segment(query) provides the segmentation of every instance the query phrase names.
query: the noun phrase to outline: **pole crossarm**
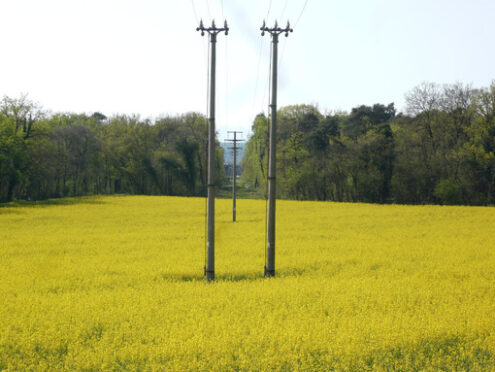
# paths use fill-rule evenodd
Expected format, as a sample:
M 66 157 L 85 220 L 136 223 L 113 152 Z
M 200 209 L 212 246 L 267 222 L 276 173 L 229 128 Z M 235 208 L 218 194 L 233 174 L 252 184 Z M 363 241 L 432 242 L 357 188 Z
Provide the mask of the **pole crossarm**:
M 290 26 L 290 24 L 288 20 L 285 28 L 280 28 L 276 20 L 273 28 L 266 27 L 266 23 L 264 19 L 262 27 L 259 29 L 262 31 L 261 34 L 263 37 L 266 31 L 267 32 L 273 35 L 278 35 L 284 33 L 287 38 L 289 34 L 289 33 L 293 32 L 293 30 Z
M 211 35 L 217 35 L 218 33 L 225 32 L 225 35 L 228 35 L 229 29 L 226 19 L 224 22 L 224 27 L 218 28 L 216 27 L 215 22 L 213 19 L 212 24 L 210 27 L 204 27 L 203 21 L 201 19 L 200 21 L 200 25 L 196 29 L 196 31 L 201 31 L 201 36 L 205 36 L 205 32 L 210 34 Z

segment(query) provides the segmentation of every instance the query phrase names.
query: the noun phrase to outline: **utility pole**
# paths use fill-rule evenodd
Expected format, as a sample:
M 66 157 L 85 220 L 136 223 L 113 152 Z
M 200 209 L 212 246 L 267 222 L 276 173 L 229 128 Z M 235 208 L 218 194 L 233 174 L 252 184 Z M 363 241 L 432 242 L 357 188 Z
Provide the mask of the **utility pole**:
M 241 142 L 245 141 L 241 139 L 237 139 L 237 133 L 242 134 L 242 132 L 238 131 L 229 131 L 226 133 L 233 133 L 235 138 L 231 139 L 226 139 L 225 141 L 233 142 L 233 148 L 232 146 L 233 154 L 233 181 L 232 185 L 233 205 L 233 222 L 236 222 L 236 175 L 237 177 L 236 170 L 236 166 L 237 146 L 237 142 Z
M 264 270 L 264 274 L 267 278 L 275 276 L 275 229 L 276 225 L 275 221 L 276 213 L 276 139 L 277 93 L 277 75 L 278 53 L 278 48 L 279 34 L 284 33 L 287 38 L 290 32 L 293 32 L 288 21 L 286 28 L 279 28 L 276 20 L 273 28 L 267 28 L 264 20 L 261 29 L 263 37 L 266 31 L 272 35 L 271 54 L 271 101 L 270 105 L 271 113 L 271 117 L 269 135 L 269 159 L 268 182 L 268 200 L 269 204 L 268 213 L 268 230 L 267 234 L 266 263 Z
M 215 250 L 215 180 L 214 175 L 216 146 L 215 133 L 215 83 L 216 61 L 216 48 L 217 34 L 224 31 L 227 36 L 229 29 L 225 20 L 223 28 L 217 28 L 213 19 L 211 27 L 205 28 L 201 19 L 199 27 L 195 30 L 201 31 L 201 37 L 207 32 L 209 36 L 209 40 L 211 44 L 210 49 L 210 69 L 209 74 L 210 78 L 209 85 L 209 120 L 208 147 L 208 166 L 207 189 L 207 243 L 206 264 L 204 270 L 207 282 L 214 280 L 215 276 L 214 266 Z

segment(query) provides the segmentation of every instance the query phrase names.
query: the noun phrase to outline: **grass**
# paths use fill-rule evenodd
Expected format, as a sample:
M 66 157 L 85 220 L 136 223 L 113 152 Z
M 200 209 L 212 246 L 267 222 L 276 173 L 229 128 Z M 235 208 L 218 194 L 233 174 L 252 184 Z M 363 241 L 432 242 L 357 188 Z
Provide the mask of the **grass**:
M 216 229 L 216 282 L 205 285 L 202 274 L 204 261 L 204 199 L 194 198 L 128 196 L 74 198 L 38 203 L 9 204 L 0 209 L 0 370 L 16 371 L 71 370 L 85 371 L 108 370 L 178 371 L 325 370 L 495 370 L 495 233 L 495 208 L 379 205 L 282 201 L 277 203 L 277 278 L 263 279 L 265 227 L 265 203 L 261 200 L 238 200 L 238 223 L 231 223 L 231 200 L 217 200 Z

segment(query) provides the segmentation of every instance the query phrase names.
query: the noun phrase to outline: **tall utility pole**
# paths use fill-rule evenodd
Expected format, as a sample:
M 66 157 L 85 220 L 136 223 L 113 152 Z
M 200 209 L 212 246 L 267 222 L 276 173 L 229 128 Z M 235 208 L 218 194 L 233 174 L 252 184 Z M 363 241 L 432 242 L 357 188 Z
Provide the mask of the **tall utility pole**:
M 225 141 L 233 142 L 233 148 L 232 146 L 233 154 L 233 181 L 232 185 L 233 205 L 233 222 L 236 222 L 236 175 L 237 177 L 236 168 L 237 146 L 237 142 L 241 142 L 245 141 L 241 139 L 237 139 L 237 133 L 242 134 L 242 132 L 236 131 L 229 131 L 226 133 L 233 133 L 235 138 L 231 139 L 226 139 Z
M 270 277 L 275 276 L 275 229 L 276 225 L 275 221 L 276 211 L 276 139 L 277 91 L 277 75 L 278 53 L 278 48 L 279 34 L 284 33 L 287 38 L 290 32 L 293 32 L 288 21 L 286 28 L 279 28 L 276 20 L 273 28 L 267 28 L 264 20 L 261 29 L 263 37 L 266 31 L 272 35 L 271 54 L 271 102 L 270 106 L 271 112 L 271 116 L 269 136 L 269 159 L 268 182 L 268 200 L 269 204 L 268 213 L 268 225 L 266 255 L 266 265 L 264 269 L 264 273 L 265 277 Z
M 216 145 L 215 134 L 215 83 L 216 61 L 216 48 L 217 34 L 224 31 L 227 36 L 229 29 L 225 20 L 223 28 L 217 28 L 213 19 L 211 27 L 205 28 L 201 19 L 199 27 L 195 30 L 200 31 L 203 37 L 206 31 L 209 35 L 209 40 L 211 44 L 210 49 L 210 68 L 209 75 L 210 79 L 209 84 L 209 122 L 208 145 L 208 168 L 207 191 L 208 206 L 207 211 L 207 243 L 206 264 L 204 269 L 207 283 L 214 280 L 215 274 L 214 268 L 215 248 L 215 181 L 214 174 Z

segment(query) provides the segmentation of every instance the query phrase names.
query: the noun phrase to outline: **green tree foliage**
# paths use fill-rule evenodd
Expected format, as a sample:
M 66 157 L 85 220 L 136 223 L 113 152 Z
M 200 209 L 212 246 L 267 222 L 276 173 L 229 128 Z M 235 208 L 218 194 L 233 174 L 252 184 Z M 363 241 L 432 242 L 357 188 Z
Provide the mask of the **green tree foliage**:
M 394 104 L 361 105 L 346 113 L 322 113 L 313 105 L 294 105 L 281 108 L 278 113 L 277 150 L 277 188 L 279 197 L 297 199 L 376 202 L 381 203 L 429 203 L 486 205 L 495 203 L 495 81 L 488 88 L 476 89 L 459 83 L 442 86 L 432 83 L 422 83 L 406 94 L 406 113 L 397 113 Z M 134 116 L 116 116 L 108 118 L 99 112 L 91 115 L 66 113 L 46 114 L 25 96 L 15 99 L 5 97 L 0 103 L 0 202 L 21 198 L 37 199 L 78 195 L 119 193 L 165 195 L 204 195 L 206 182 L 207 121 L 204 116 L 196 113 L 160 118 L 153 122 Z M 244 171 L 241 178 L 244 185 L 257 191 L 259 196 L 265 196 L 268 167 L 268 118 L 260 114 L 254 119 L 251 138 L 246 144 L 246 152 L 241 164 Z M 223 150 L 217 143 L 216 183 L 224 183 Z
M 268 172 L 268 119 L 262 114 L 258 114 L 255 119 L 252 128 L 253 133 L 246 145 L 246 152 L 241 165 L 243 169 L 242 179 L 248 186 L 258 190 L 262 190 L 263 194 L 266 187 L 266 179 Z
M 389 121 L 395 117 L 395 108 L 393 103 L 386 106 L 380 104 L 376 104 L 372 107 L 363 105 L 356 108 L 353 108 L 350 114 L 343 123 L 342 131 L 344 135 L 355 140 L 359 136 L 364 134 L 369 130 L 381 124 Z
M 8 200 L 12 199 L 16 189 L 21 184 L 25 177 L 25 173 L 29 165 L 25 141 L 15 133 L 15 127 L 11 121 L 3 117 L 0 121 L 0 194 L 4 195 L 4 199 Z
M 432 83 L 423 83 L 411 90 L 406 96 L 407 112 L 397 114 L 393 103 L 386 105 L 360 106 L 347 113 L 321 114 L 316 107 L 309 105 L 298 105 L 281 108 L 278 113 L 277 164 L 277 188 L 279 197 L 297 199 L 374 202 L 465 204 L 485 205 L 495 203 L 495 81 L 490 87 L 478 90 L 459 83 L 442 86 Z M 242 177 L 244 183 L 258 190 L 260 195 L 264 195 L 268 152 L 267 134 L 268 118 L 258 114 L 253 125 L 253 135 L 247 144 L 243 165 L 245 171 Z
M 16 199 L 39 199 L 79 195 L 123 193 L 135 194 L 196 195 L 205 195 L 205 181 L 206 143 L 208 123 L 204 116 L 194 113 L 173 117 L 160 118 L 153 123 L 135 116 L 117 116 L 109 118 L 98 112 L 92 115 L 78 114 L 62 114 L 44 115 L 39 108 L 24 96 L 18 99 L 3 98 L 0 108 L 0 202 Z M 224 182 L 223 151 L 217 143 L 216 181 L 219 186 Z

